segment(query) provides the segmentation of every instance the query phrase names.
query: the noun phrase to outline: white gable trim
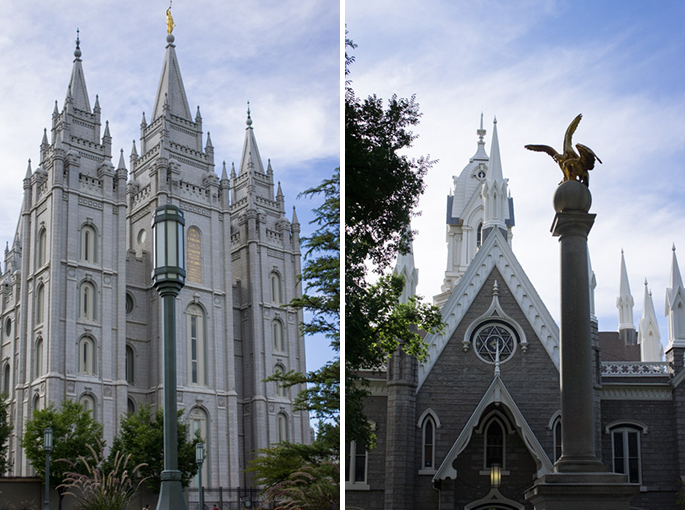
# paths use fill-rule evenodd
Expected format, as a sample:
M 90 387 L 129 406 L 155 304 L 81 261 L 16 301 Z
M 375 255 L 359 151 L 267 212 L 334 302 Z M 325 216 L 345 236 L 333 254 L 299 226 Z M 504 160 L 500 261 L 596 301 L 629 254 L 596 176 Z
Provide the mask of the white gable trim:
M 524 510 L 524 506 L 517 502 L 509 499 L 503 496 L 497 488 L 493 488 L 485 497 L 468 504 L 464 508 L 464 510 L 474 510 L 476 509 L 495 508 L 491 505 L 498 504 L 519 510 Z
M 428 345 L 427 357 L 419 364 L 419 379 L 416 391 L 420 390 L 428 375 L 494 267 L 498 269 L 505 283 L 511 291 L 519 306 L 548 353 L 555 366 L 559 369 L 559 329 L 514 254 L 511 248 L 498 229 L 493 229 L 488 236 L 466 271 L 452 292 L 442 309 L 442 318 L 447 325 L 442 334 L 428 334 L 424 340 Z
M 536 462 L 538 478 L 553 471 L 553 464 L 542 447 L 510 394 L 499 376 L 495 376 L 493 381 L 477 406 L 452 447 L 438 469 L 432 480 L 435 481 L 450 478 L 457 479 L 457 472 L 453 467 L 453 463 L 459 455 L 466 447 L 470 441 L 473 431 L 477 426 L 484 411 L 490 404 L 496 403 L 505 405 L 511 413 L 517 430 L 523 439 L 526 446 Z

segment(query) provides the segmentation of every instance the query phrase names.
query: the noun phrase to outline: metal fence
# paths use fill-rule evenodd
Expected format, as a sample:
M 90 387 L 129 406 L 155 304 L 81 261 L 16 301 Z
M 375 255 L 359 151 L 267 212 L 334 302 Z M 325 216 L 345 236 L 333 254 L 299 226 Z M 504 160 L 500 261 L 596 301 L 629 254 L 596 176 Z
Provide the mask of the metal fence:
M 190 487 L 187 491 L 189 502 L 188 510 L 213 510 L 214 506 L 220 510 L 240 510 L 259 509 L 261 501 L 259 497 L 260 489 L 252 488 L 220 488 L 203 487 L 204 501 L 204 509 L 200 509 L 199 500 L 199 489 Z

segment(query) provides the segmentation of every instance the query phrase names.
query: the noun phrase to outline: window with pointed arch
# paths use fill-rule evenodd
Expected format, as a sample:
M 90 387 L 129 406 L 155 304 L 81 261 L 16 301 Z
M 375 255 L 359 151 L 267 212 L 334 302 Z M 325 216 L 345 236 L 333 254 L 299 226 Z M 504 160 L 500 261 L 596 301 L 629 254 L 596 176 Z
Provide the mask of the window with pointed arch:
M 280 274 L 275 271 L 273 271 L 270 276 L 271 290 L 271 302 L 278 305 L 283 304 L 283 296 L 282 283 Z
M 484 465 L 485 469 L 490 469 L 494 463 L 505 469 L 505 453 L 506 449 L 505 438 L 505 427 L 500 418 L 495 416 L 487 424 L 484 431 Z
M 9 396 L 11 394 L 10 389 L 11 391 L 10 385 L 11 383 L 10 378 L 11 374 L 11 370 L 9 362 L 5 362 L 3 366 L 2 385 L 2 392 Z
M 641 483 L 641 430 L 633 426 L 627 425 L 618 425 L 611 429 L 613 471 L 616 473 L 628 474 L 629 483 Z
M 83 281 L 80 287 L 79 300 L 79 318 L 87 320 L 94 321 L 96 318 L 95 307 L 96 309 L 96 289 L 94 284 L 90 281 Z
M 282 383 L 278 381 L 274 381 L 276 390 L 275 393 L 277 397 L 286 398 L 286 389 Z M 278 375 L 286 373 L 282 365 L 276 365 L 274 371 L 274 375 Z
M 435 428 L 436 430 L 435 422 L 432 416 L 428 415 L 423 421 L 422 430 L 422 469 L 427 470 L 433 470 L 435 465 L 434 462 L 435 448 L 434 450 L 435 442 Z
M 555 462 L 561 457 L 562 451 L 561 444 L 562 446 L 562 431 L 561 420 L 558 416 L 554 422 L 552 430 L 553 430 L 554 457 L 553 460 Z
M 95 400 L 93 396 L 89 394 L 85 394 L 80 398 L 80 402 L 86 412 L 90 412 L 93 419 L 97 419 L 96 413 L 96 409 Z
M 126 374 L 126 379 L 127 383 L 132 384 L 134 383 L 134 353 L 133 348 L 129 345 L 127 345 L 126 348 L 125 366 Z
M 37 378 L 43 375 L 43 356 L 44 344 L 43 339 L 39 337 L 36 342 L 35 346 L 34 355 L 34 378 Z
M 283 324 L 279 319 L 275 319 L 272 324 L 273 334 L 273 340 L 274 350 L 280 352 L 285 352 L 284 330 Z
M 41 283 L 39 283 L 36 289 L 35 300 L 35 324 L 42 324 L 44 320 L 44 308 L 45 290 L 45 286 Z
M 42 267 L 46 262 L 47 238 L 47 234 L 46 230 L 43 226 L 39 232 L 37 237 L 36 252 L 36 268 Z
M 285 413 L 282 412 L 277 415 L 277 430 L 278 442 L 289 441 L 289 432 L 288 419 Z
M 87 224 L 82 226 L 81 231 L 80 261 L 84 262 L 91 263 L 96 263 L 97 259 L 96 246 L 96 233 L 95 228 L 91 225 Z
M 40 394 L 36 393 L 33 398 L 32 401 L 32 409 L 33 411 L 37 411 L 41 409 L 42 408 Z
M 205 314 L 203 308 L 195 304 L 191 304 L 187 310 L 187 315 L 188 363 L 189 382 L 192 384 L 206 385 L 205 356 L 205 349 L 206 345 L 205 338 Z
M 79 355 L 78 366 L 80 374 L 92 375 L 96 375 L 96 345 L 94 339 L 89 336 L 84 336 L 79 342 Z
M 134 399 L 130 397 L 128 397 L 127 402 L 127 410 L 128 414 L 134 414 L 136 411 L 136 404 Z
M 476 247 L 477 249 L 481 247 L 482 245 L 482 240 L 483 242 L 482 236 L 483 224 L 479 223 L 476 234 Z

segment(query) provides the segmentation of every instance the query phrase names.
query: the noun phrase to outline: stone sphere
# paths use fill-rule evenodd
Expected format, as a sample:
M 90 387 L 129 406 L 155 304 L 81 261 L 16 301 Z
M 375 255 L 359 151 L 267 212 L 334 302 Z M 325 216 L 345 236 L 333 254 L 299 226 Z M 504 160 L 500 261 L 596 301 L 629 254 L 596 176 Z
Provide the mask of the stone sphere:
M 577 211 L 588 212 L 592 203 L 592 199 L 591 194 L 587 186 L 580 182 L 575 180 L 571 181 L 566 181 L 559 185 L 554 194 L 553 203 L 556 212 L 573 211 Z
M 174 35 L 172 34 L 168 34 L 166 38 L 167 42 L 169 43 L 173 43 L 175 39 Z

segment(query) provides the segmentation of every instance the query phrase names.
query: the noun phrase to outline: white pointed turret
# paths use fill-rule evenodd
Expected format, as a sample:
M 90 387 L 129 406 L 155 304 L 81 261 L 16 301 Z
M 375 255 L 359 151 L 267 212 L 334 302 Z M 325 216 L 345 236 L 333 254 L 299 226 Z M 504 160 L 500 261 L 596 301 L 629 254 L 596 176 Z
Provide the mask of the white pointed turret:
M 508 207 L 507 184 L 507 180 L 503 178 L 497 128 L 497 121 L 495 117 L 493 124 L 493 130 L 491 154 L 486 178 L 481 190 L 484 209 L 483 216 L 483 240 L 492 228 L 499 228 L 506 231 L 506 220 L 509 215 Z
M 418 283 L 418 269 L 415 267 L 412 242 L 410 240 L 409 247 L 409 251 L 405 254 L 399 254 L 396 265 L 394 269 L 395 274 L 403 276 L 405 279 L 405 285 L 400 298 L 400 303 L 408 303 L 410 297 L 415 296 L 416 290 Z
M 675 246 L 672 247 L 672 257 L 671 272 L 669 286 L 666 290 L 665 315 L 668 317 L 669 333 L 669 347 L 685 347 L 685 291 L 683 288 L 682 278 L 677 261 L 675 250 Z
M 75 58 L 73 64 L 72 73 L 67 93 L 67 97 L 71 99 L 72 105 L 75 108 L 90 113 L 91 111 L 81 60 L 80 39 L 77 31 L 76 48 L 74 52 Z
M 174 39 L 174 35 L 168 34 L 167 41 L 166 52 L 160 80 L 151 120 L 152 121 L 163 115 L 164 111 L 165 102 L 167 102 L 169 111 L 171 114 L 189 121 L 193 120 L 191 114 L 175 50 Z
M 645 279 L 644 303 L 642 317 L 639 322 L 638 341 L 640 345 L 641 357 L 641 361 L 645 362 L 662 361 L 663 357 L 663 347 L 660 341 L 660 334 L 651 293 L 648 288 L 647 280 Z
M 241 160 L 239 171 L 240 175 L 250 171 L 254 171 L 263 174 L 265 173 L 254 133 L 249 105 L 248 102 L 247 116 L 246 125 L 247 125 Z
M 621 250 L 620 280 L 619 295 L 616 300 L 616 305 L 618 310 L 619 322 L 618 330 L 619 334 L 626 343 L 631 344 L 635 343 L 635 330 L 633 313 L 634 301 L 632 294 L 631 294 L 623 250 Z

